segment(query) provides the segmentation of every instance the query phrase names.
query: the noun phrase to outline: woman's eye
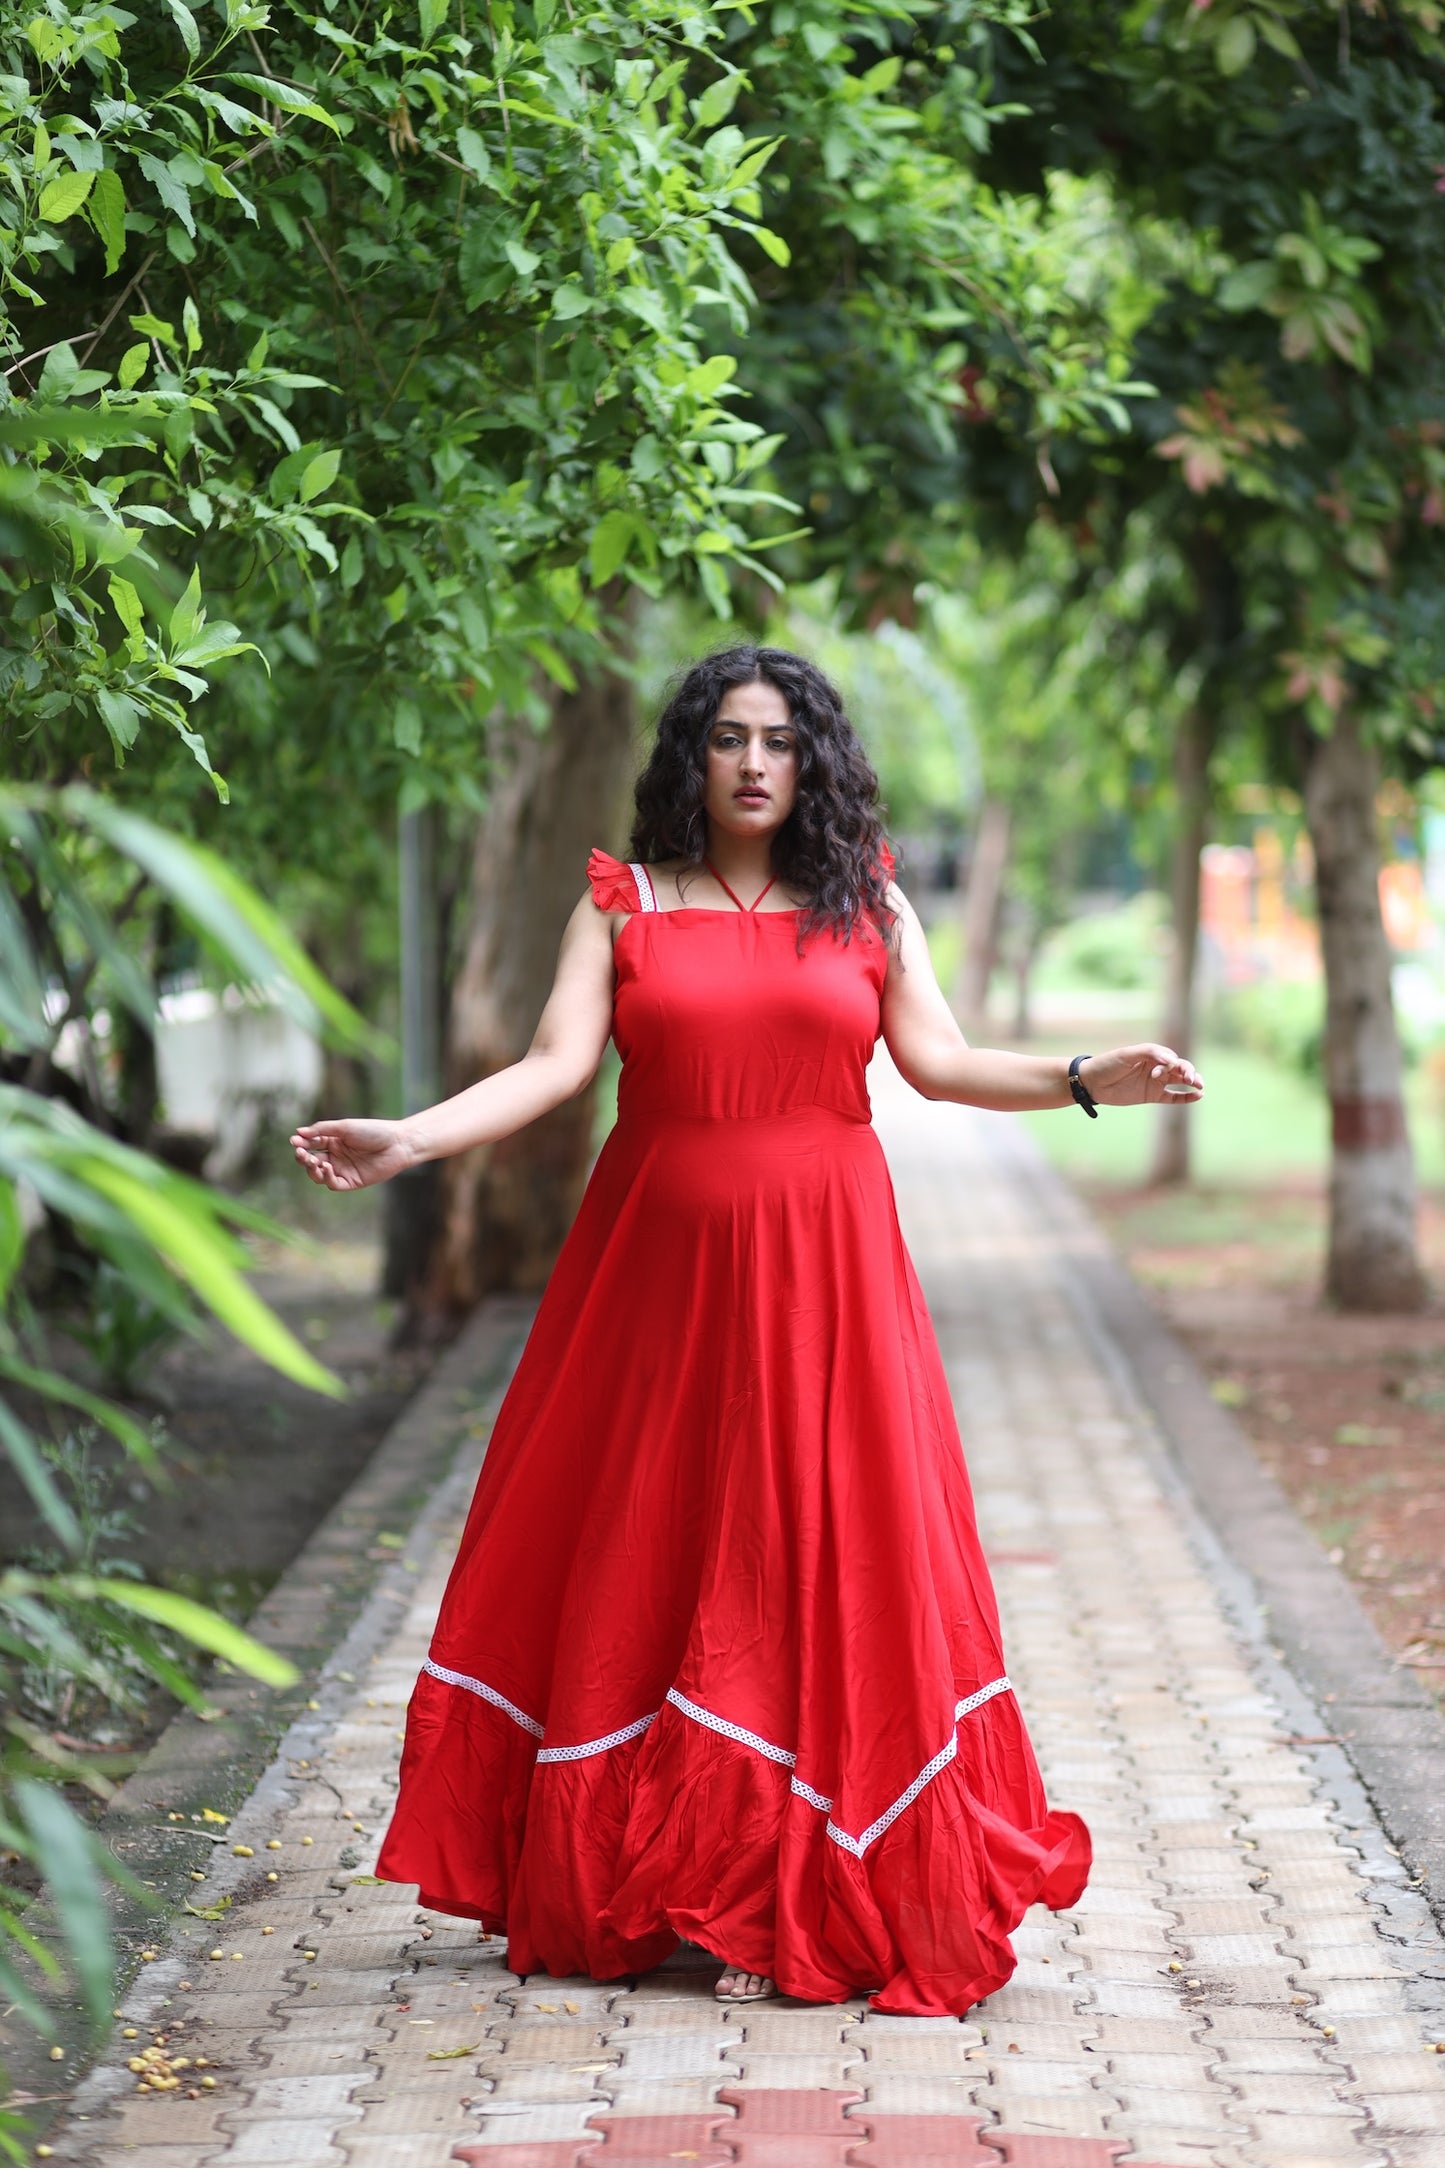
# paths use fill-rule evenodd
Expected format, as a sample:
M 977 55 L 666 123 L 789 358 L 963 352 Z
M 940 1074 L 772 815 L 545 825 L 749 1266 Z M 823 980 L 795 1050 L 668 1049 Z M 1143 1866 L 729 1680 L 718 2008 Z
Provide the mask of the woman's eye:
M 769 741 L 768 749 L 774 753 L 783 754 L 791 753 L 794 749 L 793 741 L 787 738 L 775 738 Z

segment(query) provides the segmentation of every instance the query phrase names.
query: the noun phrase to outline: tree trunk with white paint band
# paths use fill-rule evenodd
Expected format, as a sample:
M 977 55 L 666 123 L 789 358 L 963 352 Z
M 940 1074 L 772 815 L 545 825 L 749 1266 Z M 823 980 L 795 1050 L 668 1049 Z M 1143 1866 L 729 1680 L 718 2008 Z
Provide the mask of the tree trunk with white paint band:
M 1362 740 L 1356 719 L 1346 712 L 1310 753 L 1305 785 L 1305 811 L 1316 862 L 1316 882 L 1327 997 L 1324 1060 L 1332 1127 L 1329 1245 L 1325 1292 L 1345 1309 L 1378 1312 L 1418 1310 L 1428 1293 L 1417 1250 L 1415 1180 L 1402 1098 L 1402 1058 L 1391 993 L 1391 957 L 1380 911 L 1375 801 L 1379 780 L 1378 756 Z

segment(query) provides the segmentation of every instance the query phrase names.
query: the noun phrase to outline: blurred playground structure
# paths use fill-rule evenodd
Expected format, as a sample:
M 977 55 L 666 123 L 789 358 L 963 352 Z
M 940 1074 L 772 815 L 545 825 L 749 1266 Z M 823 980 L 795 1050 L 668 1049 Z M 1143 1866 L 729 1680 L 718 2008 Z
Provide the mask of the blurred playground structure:
M 1208 844 L 1201 856 L 1200 994 L 1205 1008 L 1236 991 L 1268 984 L 1312 989 L 1323 1003 L 1319 934 L 1313 908 L 1313 868 L 1308 838 L 1299 826 L 1289 835 L 1272 823 L 1260 823 L 1247 843 Z M 1429 808 L 1418 812 L 1390 791 L 1382 794 L 1381 825 L 1389 837 L 1389 853 L 1379 872 L 1380 913 L 1394 958 L 1393 987 L 1396 1006 L 1412 1055 L 1431 1057 L 1435 1041 L 1445 1036 L 1445 812 Z

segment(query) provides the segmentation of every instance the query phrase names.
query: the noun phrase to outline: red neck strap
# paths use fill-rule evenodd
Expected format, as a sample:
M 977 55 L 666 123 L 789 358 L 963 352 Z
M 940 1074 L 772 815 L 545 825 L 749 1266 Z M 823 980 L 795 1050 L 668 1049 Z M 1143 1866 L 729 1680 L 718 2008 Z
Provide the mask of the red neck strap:
M 710 859 L 704 857 L 704 865 L 738 909 L 743 915 L 750 915 L 755 912 L 763 899 L 776 884 L 778 878 L 776 874 L 769 880 L 751 905 L 745 905 L 713 865 Z

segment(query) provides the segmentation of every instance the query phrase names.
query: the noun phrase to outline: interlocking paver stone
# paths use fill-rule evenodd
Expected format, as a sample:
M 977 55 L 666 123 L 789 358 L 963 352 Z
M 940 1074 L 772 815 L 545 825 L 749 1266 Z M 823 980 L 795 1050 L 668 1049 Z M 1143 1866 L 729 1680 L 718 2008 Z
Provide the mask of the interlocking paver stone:
M 406 1588 L 383 1587 L 331 1668 L 356 1680 L 332 1726 L 308 1714 L 231 1828 L 237 1842 L 278 1840 L 276 1885 L 238 1895 L 221 1929 L 178 1929 L 165 2012 L 143 1979 L 128 2004 L 147 2039 L 163 2017 L 187 2017 L 186 2050 L 207 2054 L 219 2083 L 204 2099 L 136 2096 L 117 2049 L 56 2141 L 56 2158 L 78 2168 L 441 2167 L 456 2146 L 482 2168 L 652 2168 L 677 2160 L 758 2168 L 1114 2168 L 1427 2168 L 1445 2164 L 1445 2059 L 1424 2051 L 1445 2033 L 1445 1947 L 1337 1753 L 1315 1757 L 1287 1741 L 1334 1726 L 1236 1626 L 1173 1485 L 1160 1480 L 1157 1444 L 1120 1352 L 1080 1304 L 1077 1237 L 1049 1218 L 1048 1193 L 1006 1121 L 913 1101 L 884 1070 L 875 1095 L 907 1232 L 935 1315 L 999 1590 L 1010 1665 L 1054 1798 L 1091 1819 L 1097 1852 L 1092 1885 L 1066 1917 L 1032 1912 L 1018 1935 L 1019 1973 L 965 2023 L 878 2016 L 864 2004 L 719 2011 L 698 1952 L 635 1984 L 515 1978 L 501 1942 L 420 1908 L 413 1893 L 358 1882 L 373 1859 L 394 1786 L 401 1713 L 429 1636 L 471 1484 L 465 1468 L 443 1492 Z M 225 1859 L 208 1863 L 207 1895 L 229 1889 Z M 217 1942 L 244 1962 L 208 1960 Z

